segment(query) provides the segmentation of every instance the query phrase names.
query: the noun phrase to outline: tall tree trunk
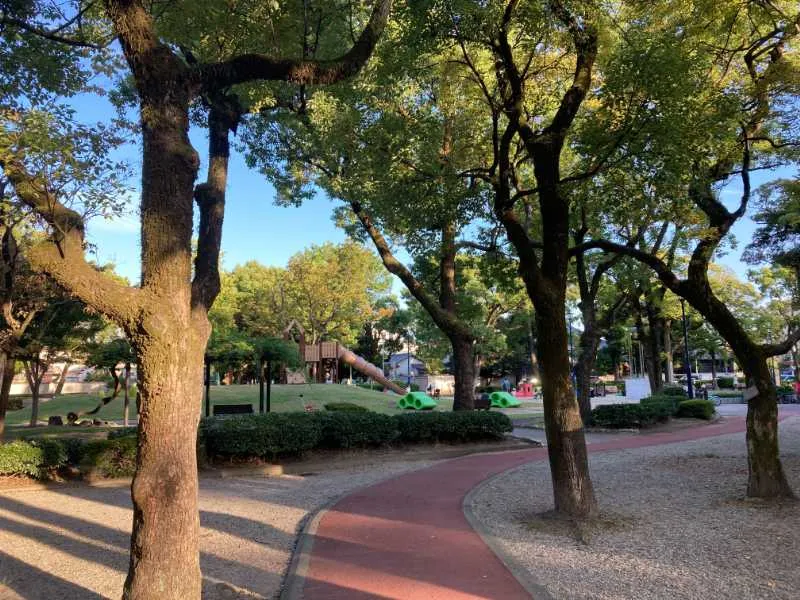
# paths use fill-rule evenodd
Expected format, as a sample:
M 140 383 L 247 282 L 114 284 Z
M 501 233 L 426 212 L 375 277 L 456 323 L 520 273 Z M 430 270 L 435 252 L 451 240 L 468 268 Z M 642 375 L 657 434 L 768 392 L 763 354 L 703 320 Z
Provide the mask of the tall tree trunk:
M 2 368 L 2 376 L 0 379 L 0 443 L 4 439 L 5 423 L 10 394 L 10 390 L 13 380 L 16 361 L 10 354 L 4 352 L 0 354 L 0 368 Z
M 748 401 L 747 424 L 747 440 L 749 473 L 747 491 L 747 496 L 764 498 L 795 497 L 784 473 L 780 459 L 777 418 L 778 414 L 777 393 L 771 378 L 767 361 L 756 347 L 744 348 L 750 344 L 740 344 L 736 352 L 748 380 L 754 384 L 758 391 L 757 395 Z
M 584 330 L 580 337 L 578 358 L 575 367 L 575 373 L 579 407 L 581 416 L 584 423 L 588 423 L 591 416 L 591 375 L 594 369 L 600 338 L 593 307 L 586 306 L 583 311 L 583 320 Z M 581 302 L 588 305 L 588 301 Z
M 40 389 L 43 372 L 40 376 L 40 371 L 41 367 L 38 358 L 25 362 L 25 370 L 26 376 L 31 392 L 32 401 L 31 408 L 31 415 L 29 423 L 29 427 L 36 427 L 38 420 L 40 393 Z
M 125 367 L 124 376 L 124 393 L 123 416 L 123 426 L 128 428 L 129 424 L 129 387 L 131 367 L 131 363 L 126 363 Z
M 717 379 L 716 356 L 716 352 L 712 347 L 710 351 L 711 363 L 712 385 L 713 390 L 717 388 Z
M 67 359 L 61 372 L 57 386 L 54 392 L 54 397 L 58 397 L 62 392 L 66 379 L 69 369 L 72 365 L 72 361 L 69 359 Z
M 474 351 L 474 343 L 472 339 L 453 335 L 450 339 L 453 353 L 454 387 L 454 397 L 453 410 L 471 410 L 474 406 L 474 400 L 476 369 L 476 359 Z
M 563 302 L 540 300 L 536 308 L 537 329 L 541 346 L 548 349 L 540 358 L 542 380 L 545 425 L 556 512 L 573 517 L 588 517 L 596 511 L 597 506 L 588 469 L 588 462 L 582 418 L 572 387 L 570 376 L 566 317 Z
M 199 600 L 201 592 L 196 436 L 200 415 L 204 351 L 209 332 L 203 282 L 192 286 L 192 227 L 198 157 L 188 138 L 189 89 L 179 60 L 162 47 L 161 72 L 151 74 L 140 65 L 131 65 L 145 81 L 139 84 L 143 147 L 141 210 L 142 220 L 142 289 L 147 295 L 136 324 L 127 332 L 138 358 L 140 407 L 138 430 L 137 467 L 131 489 L 133 517 L 129 568 L 122 597 L 126 600 Z M 216 269 L 216 264 L 206 264 L 209 245 L 220 240 L 208 239 L 208 211 L 215 211 L 216 189 L 206 190 L 196 198 L 202 214 L 195 272 Z M 218 142 L 214 125 L 209 117 L 210 147 Z M 209 179 L 217 167 L 212 155 L 209 171 Z
M 539 365 L 536 340 L 533 330 L 533 318 L 528 314 L 528 336 L 531 371 L 531 378 L 539 378 L 540 375 L 539 370 Z
M 641 351 L 640 357 L 643 357 L 643 364 L 640 364 L 640 370 L 647 375 L 650 385 L 651 393 L 655 394 L 659 388 L 660 378 L 660 369 L 657 369 L 657 364 L 654 359 L 652 337 L 654 334 L 653 328 L 645 325 L 640 311 L 636 311 L 636 316 L 635 323 Z
M 671 333 L 672 329 L 672 321 L 665 318 L 662 331 L 663 335 L 663 341 L 665 357 L 665 379 L 666 383 L 671 385 L 675 383 L 674 370 L 674 363 L 672 339 Z

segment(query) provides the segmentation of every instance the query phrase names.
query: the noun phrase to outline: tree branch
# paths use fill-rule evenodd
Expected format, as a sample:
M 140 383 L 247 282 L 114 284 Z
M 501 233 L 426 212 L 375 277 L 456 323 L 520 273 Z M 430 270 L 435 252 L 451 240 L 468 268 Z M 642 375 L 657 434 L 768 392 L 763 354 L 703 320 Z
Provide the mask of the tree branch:
M 761 352 L 767 357 L 782 355 L 790 351 L 797 342 L 800 341 L 800 327 L 796 327 L 785 340 L 779 343 L 771 344 L 764 344 L 760 345 Z
M 437 325 L 445 332 L 473 339 L 474 337 L 471 331 L 452 313 L 443 309 L 436 300 L 414 276 L 409 269 L 398 260 L 391 251 L 388 243 L 359 202 L 350 202 L 351 208 L 372 240 L 387 270 L 398 277 L 410 292 L 422 305 Z
M 331 84 L 355 75 L 368 60 L 378 41 L 387 23 L 391 7 L 391 0 L 379 0 L 374 8 L 368 23 L 350 50 L 340 57 L 332 60 L 305 60 L 277 59 L 260 54 L 244 54 L 223 62 L 201 65 L 192 72 L 191 79 L 208 92 L 224 89 L 237 84 L 258 80 L 286 81 L 298 84 L 315 85 Z
M 140 290 L 117 283 L 103 274 L 86 261 L 84 254 L 84 221 L 78 213 L 68 208 L 47 192 L 46 188 L 38 178 L 30 174 L 19 160 L 6 158 L 0 153 L 0 166 L 13 186 L 19 199 L 45 221 L 53 231 L 52 238 L 37 245 L 27 254 L 30 262 L 84 302 L 113 319 L 122 326 L 132 325 L 140 303 Z
M 199 304 L 209 310 L 220 290 L 219 260 L 225 205 L 225 199 L 230 151 L 229 140 L 229 132 L 235 132 L 242 114 L 242 109 L 235 95 L 211 99 L 209 114 L 209 164 L 206 182 L 196 186 L 194 196 L 200 212 L 198 247 L 195 259 L 195 273 L 192 285 L 192 304 Z

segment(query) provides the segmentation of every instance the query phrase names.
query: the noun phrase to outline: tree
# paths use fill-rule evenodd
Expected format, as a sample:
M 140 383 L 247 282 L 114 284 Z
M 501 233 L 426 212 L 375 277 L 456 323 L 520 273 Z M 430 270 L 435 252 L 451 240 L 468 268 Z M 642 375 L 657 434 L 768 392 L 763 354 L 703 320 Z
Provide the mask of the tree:
M 270 402 L 273 365 L 280 364 L 287 368 L 296 368 L 304 366 L 298 351 L 298 346 L 293 341 L 289 341 L 278 338 L 259 338 L 252 341 L 259 367 L 259 383 L 266 381 L 266 412 L 270 412 Z M 264 407 L 260 405 L 260 412 L 264 412 Z
M 232 87 L 256 81 L 286 81 L 299 85 L 324 85 L 355 74 L 368 59 L 387 21 L 390 1 L 377 2 L 366 26 L 349 51 L 339 55 L 338 45 L 322 60 L 293 59 L 259 54 L 255 47 L 208 62 L 186 60 L 159 37 L 154 17 L 139 0 L 108 0 L 98 11 L 99 26 L 116 36 L 129 68 L 140 110 L 143 158 L 140 211 L 142 224 L 142 287 L 129 288 L 103 278 L 84 260 L 85 226 L 80 214 L 66 205 L 61 191 L 46 184 L 49 171 L 37 170 L 31 160 L 35 148 L 0 142 L 0 165 L 21 200 L 44 220 L 54 235 L 30 253 L 30 260 L 88 305 L 108 316 L 126 332 L 139 358 L 141 403 L 136 473 L 132 487 L 134 513 L 130 565 L 123 596 L 128 599 L 158 598 L 199 599 L 201 586 L 198 549 L 199 519 L 197 507 L 196 432 L 199 419 L 203 359 L 210 330 L 207 313 L 219 290 L 218 266 L 227 168 L 229 131 L 237 125 L 239 113 L 223 94 Z M 199 161 L 188 137 L 190 104 L 202 96 L 211 101 L 208 181 L 195 187 Z M 59 31 L 58 17 L 24 10 L 14 14 L 16 33 L 61 42 L 53 32 L 69 30 L 82 20 L 69 17 Z M 193 202 L 198 204 L 200 219 L 197 253 L 192 269 Z
M 136 356 L 128 340 L 119 337 L 104 342 L 91 345 L 88 350 L 87 364 L 99 368 L 108 370 L 113 380 L 113 385 L 110 396 L 104 397 L 96 408 L 86 413 L 91 415 L 96 414 L 99 410 L 117 397 L 122 390 L 123 394 L 123 425 L 127 428 L 129 420 L 129 383 L 132 364 L 136 363 Z M 76 414 L 75 419 L 82 415 Z
M 70 298 L 53 285 L 45 307 L 38 311 L 21 337 L 15 355 L 23 361 L 25 373 L 32 395 L 32 404 L 30 426 L 34 428 L 37 424 L 41 382 L 53 362 L 63 360 L 80 347 L 85 345 L 104 325 L 102 318 L 87 311 L 86 306 L 81 302 Z
M 592 71 L 598 48 L 598 24 L 591 8 L 581 5 L 574 7 L 553 0 L 543 5 L 512 0 L 506 4 L 492 5 L 485 15 L 459 14 L 454 8 L 438 17 L 456 49 L 461 49 L 460 61 L 467 75 L 481 91 L 491 123 L 493 157 L 488 166 L 475 174 L 492 187 L 494 215 L 503 227 L 519 259 L 519 271 L 535 310 L 538 345 L 548 350 L 539 354 L 546 430 L 556 513 L 575 519 L 594 515 L 597 505 L 589 475 L 585 441 L 578 403 L 572 391 L 566 316 L 566 293 L 570 256 L 570 195 L 564 191 L 560 170 L 565 143 L 592 82 Z M 553 72 L 547 66 L 553 64 L 552 54 L 566 53 L 574 67 L 570 76 L 560 68 Z M 537 200 L 540 241 L 532 238 L 530 214 L 536 209 L 529 199 Z
M 315 93 L 304 107 L 304 119 L 286 119 L 273 112 L 250 120 L 245 137 L 251 163 L 257 165 L 282 191 L 285 201 L 296 203 L 311 196 L 311 182 L 342 204 L 335 209 L 336 220 L 353 238 L 371 240 L 388 271 L 397 276 L 427 316 L 422 319 L 440 329 L 441 335 L 431 332 L 440 344 L 438 355 L 451 354 L 455 385 L 454 410 L 473 408 L 477 333 L 462 318 L 458 300 L 465 297 L 458 288 L 460 258 L 467 246 L 475 250 L 475 223 L 490 220 L 485 201 L 486 188 L 469 175 L 471 167 L 484 163 L 486 143 L 480 132 L 483 126 L 475 117 L 469 89 L 451 66 L 447 52 L 428 55 L 429 41 L 417 32 L 409 13 L 417 9 L 402 12 L 373 66 L 355 82 L 356 88 L 335 87 Z M 435 277 L 420 278 L 419 273 L 399 258 L 401 250 L 409 254 L 413 262 L 425 261 L 435 267 Z
M 742 15 L 738 3 L 716 5 L 714 15 L 706 14 L 698 6 L 690 25 L 680 30 L 681 44 L 673 48 L 683 59 L 684 70 L 665 73 L 662 84 L 670 80 L 675 90 L 683 86 L 693 110 L 672 113 L 669 105 L 660 105 L 660 98 L 650 98 L 651 105 L 660 107 L 653 121 L 670 120 L 672 131 L 669 137 L 672 157 L 667 153 L 653 152 L 686 179 L 679 202 L 687 201 L 705 220 L 703 234 L 694 245 L 685 275 L 676 272 L 657 256 L 605 241 L 595 245 L 607 251 L 628 253 L 651 267 L 665 287 L 691 304 L 725 338 L 757 393 L 748 402 L 747 435 L 749 474 L 747 492 L 750 497 L 787 497 L 793 495 L 784 473 L 778 452 L 776 391 L 768 369 L 767 358 L 787 351 L 800 337 L 800 328 L 780 343 L 759 343 L 715 292 L 708 278 L 709 264 L 733 225 L 746 213 L 751 195 L 751 171 L 788 160 L 781 150 L 795 143 L 791 138 L 793 114 L 779 108 L 790 99 L 793 88 L 790 75 L 795 40 L 800 28 L 800 17 L 789 3 L 754 3 Z M 719 198 L 717 187 L 735 176 L 741 177 L 742 194 L 738 205 L 731 211 Z M 722 39 L 721 51 L 713 55 L 702 51 L 710 42 L 716 44 Z M 657 15 L 671 7 L 648 7 L 648 14 Z M 665 138 L 654 135 L 649 138 L 655 150 Z M 667 21 L 663 30 L 675 38 L 675 28 Z M 685 54 L 696 47 L 700 54 Z

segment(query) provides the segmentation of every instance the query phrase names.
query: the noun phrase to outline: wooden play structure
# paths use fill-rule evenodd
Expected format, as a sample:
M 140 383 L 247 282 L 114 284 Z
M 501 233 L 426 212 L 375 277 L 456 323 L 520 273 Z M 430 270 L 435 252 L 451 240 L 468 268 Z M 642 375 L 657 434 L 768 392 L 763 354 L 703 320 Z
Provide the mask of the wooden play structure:
M 329 382 L 336 383 L 340 382 L 339 371 L 339 362 L 343 363 L 349 366 L 378 383 L 398 394 L 405 395 L 405 390 L 384 376 L 383 371 L 337 342 L 320 342 L 316 344 L 306 344 L 304 329 L 296 320 L 292 320 L 283 331 L 283 339 L 296 341 L 299 346 L 299 353 L 305 364 L 305 369 L 293 370 L 284 368 L 281 372 L 281 383 L 288 384 L 298 384 L 311 382 L 322 383 Z

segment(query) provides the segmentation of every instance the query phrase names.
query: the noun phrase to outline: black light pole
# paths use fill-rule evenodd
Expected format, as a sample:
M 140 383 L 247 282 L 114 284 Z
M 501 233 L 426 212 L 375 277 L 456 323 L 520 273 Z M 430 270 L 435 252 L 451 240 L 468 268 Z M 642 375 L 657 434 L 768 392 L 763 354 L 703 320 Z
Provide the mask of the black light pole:
M 205 394 L 205 416 L 208 417 L 210 416 L 210 372 L 211 362 L 209 358 L 205 356 L 205 376 L 204 380 Z M 127 393 L 127 387 L 126 390 Z
M 683 298 L 680 298 L 682 313 L 684 340 L 684 369 L 687 379 L 687 392 L 690 399 L 694 399 L 694 393 L 691 368 L 689 356 L 688 330 L 685 311 L 685 302 Z
M 264 399 L 264 363 L 263 358 L 259 358 L 258 363 L 258 369 L 259 391 L 259 414 L 264 413 Z
M 266 411 L 268 414 L 271 410 L 271 361 L 267 361 L 266 366 L 266 370 L 267 372 L 266 377 Z

